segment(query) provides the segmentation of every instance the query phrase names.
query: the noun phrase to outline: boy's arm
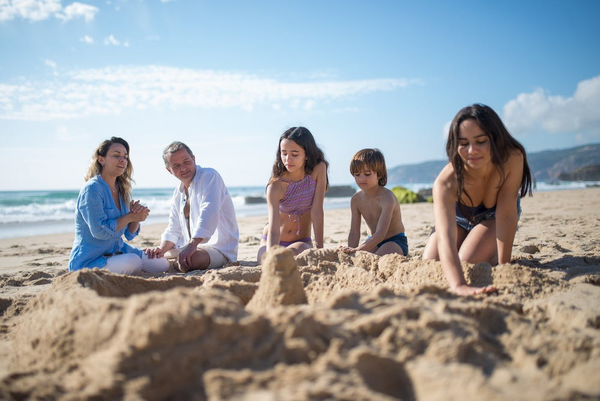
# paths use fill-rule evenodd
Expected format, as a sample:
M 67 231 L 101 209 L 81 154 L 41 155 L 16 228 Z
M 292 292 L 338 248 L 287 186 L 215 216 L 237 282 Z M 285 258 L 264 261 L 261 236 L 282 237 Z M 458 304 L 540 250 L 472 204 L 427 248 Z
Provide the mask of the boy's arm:
M 375 231 L 368 240 L 356 248 L 357 250 L 370 251 L 376 248 L 379 243 L 384 240 L 389 229 L 395 205 L 393 202 L 398 202 L 393 193 L 388 193 L 383 198 L 380 205 L 381 209 L 381 213 L 379 217 Z
M 348 247 L 352 248 L 356 248 L 358 246 L 360 238 L 361 215 L 358 206 L 358 202 L 357 198 L 358 194 L 354 194 L 351 199 L 351 224 L 350 231 L 348 237 Z

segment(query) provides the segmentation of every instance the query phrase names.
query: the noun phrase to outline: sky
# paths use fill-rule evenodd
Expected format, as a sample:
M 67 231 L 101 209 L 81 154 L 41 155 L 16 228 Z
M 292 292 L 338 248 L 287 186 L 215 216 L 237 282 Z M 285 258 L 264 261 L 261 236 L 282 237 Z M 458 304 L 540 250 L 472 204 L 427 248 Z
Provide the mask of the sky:
M 492 106 L 528 152 L 571 147 L 600 141 L 600 1 L 375 1 L 331 0 L 309 1 L 95 0 L 0 0 L 0 190 L 80 189 L 93 152 L 101 141 L 115 135 L 128 140 L 137 188 L 172 187 L 178 182 L 163 168 L 162 149 L 176 139 L 190 145 L 200 165 L 217 169 L 228 186 L 266 186 L 282 132 L 293 126 L 307 126 L 330 162 L 330 180 L 335 186 L 354 182 L 348 168 L 352 155 L 360 149 L 377 147 L 384 153 L 388 167 L 445 159 L 445 139 L 449 122 L 462 107 L 478 102 Z

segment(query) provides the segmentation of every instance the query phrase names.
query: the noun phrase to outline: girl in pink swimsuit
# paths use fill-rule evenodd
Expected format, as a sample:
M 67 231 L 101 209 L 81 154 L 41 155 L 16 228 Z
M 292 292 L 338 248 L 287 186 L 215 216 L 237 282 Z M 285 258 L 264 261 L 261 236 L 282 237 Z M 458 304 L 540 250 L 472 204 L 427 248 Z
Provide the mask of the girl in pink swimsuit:
M 308 129 L 301 127 L 294 127 L 287 130 L 281 135 L 271 177 L 266 189 L 269 221 L 264 230 L 261 239 L 261 246 L 258 252 L 257 258 L 260 263 L 264 253 L 274 245 L 279 245 L 289 248 L 296 254 L 313 247 L 313 242 L 311 238 L 311 226 L 314 226 L 314 245 L 318 248 L 323 248 L 323 232 L 324 222 L 323 201 L 325 193 L 328 187 L 328 164 L 321 149 L 316 144 L 314 138 Z

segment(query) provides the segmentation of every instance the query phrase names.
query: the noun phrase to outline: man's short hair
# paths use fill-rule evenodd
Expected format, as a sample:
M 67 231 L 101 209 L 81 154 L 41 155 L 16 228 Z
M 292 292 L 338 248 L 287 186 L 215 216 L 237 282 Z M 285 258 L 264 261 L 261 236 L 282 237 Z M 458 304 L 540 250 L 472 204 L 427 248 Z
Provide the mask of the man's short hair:
M 163 152 L 163 159 L 166 167 L 170 167 L 168 165 L 167 157 L 168 155 L 184 149 L 193 157 L 194 155 L 190 148 L 184 143 L 179 141 L 174 141 L 165 148 Z

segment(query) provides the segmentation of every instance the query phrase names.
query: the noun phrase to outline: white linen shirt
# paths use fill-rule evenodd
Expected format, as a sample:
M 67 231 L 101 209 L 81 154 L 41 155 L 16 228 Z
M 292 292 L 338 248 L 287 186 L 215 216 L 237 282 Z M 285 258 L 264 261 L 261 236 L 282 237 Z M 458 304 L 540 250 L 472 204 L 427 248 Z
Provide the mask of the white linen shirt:
M 196 174 L 188 190 L 190 199 L 189 225 L 191 234 L 191 238 L 187 228 L 187 223 L 184 213 L 184 207 L 186 203 L 186 196 L 183 182 L 174 190 L 168 226 L 161 236 L 161 241 L 169 241 L 180 247 L 187 245 L 192 238 L 203 238 L 202 243 L 216 248 L 231 262 L 237 262 L 239 234 L 233 202 L 221 177 L 217 171 L 211 168 L 203 168 L 196 164 Z

